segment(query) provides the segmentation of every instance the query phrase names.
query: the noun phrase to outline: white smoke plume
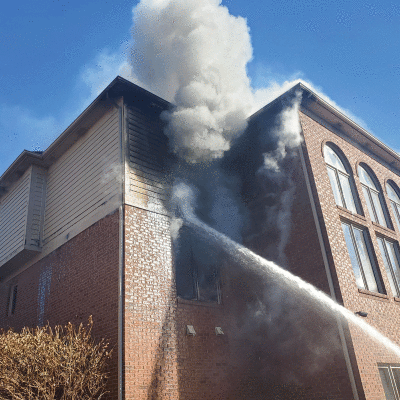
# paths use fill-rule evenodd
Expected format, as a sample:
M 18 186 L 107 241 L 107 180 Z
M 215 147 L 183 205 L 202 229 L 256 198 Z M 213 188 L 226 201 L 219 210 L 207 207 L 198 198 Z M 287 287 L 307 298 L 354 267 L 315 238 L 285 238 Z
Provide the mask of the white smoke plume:
M 280 164 L 286 156 L 288 151 L 299 146 L 302 141 L 301 131 L 301 127 L 299 119 L 299 109 L 301 101 L 301 93 L 297 92 L 295 97 L 292 102 L 292 105 L 282 111 L 279 117 L 279 126 L 271 132 L 269 134 L 277 138 L 277 148 L 272 152 L 264 153 L 264 164 L 261 170 L 270 171 L 276 173 L 280 173 Z
M 253 108 L 254 98 L 245 67 L 252 57 L 252 49 L 248 26 L 244 18 L 232 16 L 226 7 L 220 5 L 221 0 L 180 0 L 168 1 L 142 0 L 134 10 L 133 41 L 131 62 L 135 73 L 148 89 L 173 102 L 177 107 L 171 112 L 164 113 L 163 117 L 168 123 L 166 131 L 174 151 L 188 162 L 206 161 L 221 157 L 230 147 L 231 141 L 244 131 L 247 125 L 246 119 Z

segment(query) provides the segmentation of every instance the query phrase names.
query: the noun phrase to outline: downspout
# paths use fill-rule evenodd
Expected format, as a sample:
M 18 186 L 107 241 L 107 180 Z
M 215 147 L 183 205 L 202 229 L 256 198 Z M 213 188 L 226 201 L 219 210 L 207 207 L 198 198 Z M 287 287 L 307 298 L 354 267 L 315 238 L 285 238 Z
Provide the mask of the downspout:
M 311 206 L 320 246 L 321 250 L 326 274 L 330 291 L 331 298 L 336 302 L 337 302 L 332 275 L 329 266 L 325 245 L 323 239 L 321 226 L 319 222 L 314 198 L 312 192 L 310 180 L 305 161 L 304 150 L 301 144 L 299 150 L 301 162 Z M 344 356 L 353 394 L 354 400 L 359 400 L 359 398 L 349 353 L 344 333 L 342 322 L 336 314 L 335 316 L 337 323 Z
M 124 357 L 124 327 L 123 323 L 124 319 L 124 258 L 125 254 L 124 249 L 124 242 L 125 220 L 124 215 L 125 193 L 125 179 L 126 145 L 125 122 L 125 114 L 124 101 L 122 97 L 122 106 L 113 100 L 109 98 L 107 92 L 107 98 L 118 111 L 119 117 L 120 149 L 120 154 L 121 168 L 120 172 L 122 176 L 120 189 L 121 191 L 121 198 L 119 208 L 119 256 L 118 279 L 118 360 L 118 400 L 124 400 L 124 377 L 123 373 Z

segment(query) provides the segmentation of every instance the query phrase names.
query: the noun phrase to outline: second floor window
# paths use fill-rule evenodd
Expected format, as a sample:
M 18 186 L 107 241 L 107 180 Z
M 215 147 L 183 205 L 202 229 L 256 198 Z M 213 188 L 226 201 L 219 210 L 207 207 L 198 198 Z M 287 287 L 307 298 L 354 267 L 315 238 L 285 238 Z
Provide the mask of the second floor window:
M 388 183 L 386 186 L 388 196 L 390 200 L 391 205 L 397 225 L 399 230 L 400 230 L 400 199 L 394 187 L 393 183 Z
M 384 263 L 390 285 L 394 296 L 400 297 L 400 280 L 399 257 L 399 252 L 397 244 L 380 237 L 378 237 L 378 242 Z
M 387 227 L 388 226 L 386 218 L 383 210 L 381 196 L 380 192 L 371 175 L 365 168 L 360 165 L 358 168 L 359 176 L 361 182 L 362 188 L 363 193 L 366 201 L 368 210 L 372 221 L 378 223 L 383 226 Z
M 221 261 L 221 255 L 219 250 L 215 248 L 208 242 L 195 234 L 192 230 L 185 226 L 182 226 L 179 236 L 174 245 L 177 296 L 187 300 L 194 300 L 206 302 L 212 302 L 221 303 L 221 298 L 219 268 Z
M 342 222 L 342 226 L 351 262 L 355 276 L 357 285 L 359 288 L 369 290 L 369 291 L 383 293 L 383 288 L 375 265 L 372 258 L 367 233 L 365 230 L 348 223 Z
M 324 158 L 327 165 L 328 174 L 334 195 L 336 204 L 356 213 L 357 211 L 349 173 L 347 171 L 341 159 L 331 147 L 325 145 L 324 150 Z

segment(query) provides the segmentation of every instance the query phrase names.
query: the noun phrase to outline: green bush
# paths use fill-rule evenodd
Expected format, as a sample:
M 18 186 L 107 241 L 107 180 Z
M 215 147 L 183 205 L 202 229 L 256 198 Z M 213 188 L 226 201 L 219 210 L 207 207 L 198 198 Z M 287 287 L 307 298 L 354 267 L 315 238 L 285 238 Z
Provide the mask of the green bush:
M 28 400 L 32 399 L 55 400 L 85 400 L 100 399 L 106 394 L 105 385 L 108 375 L 105 371 L 106 363 L 111 356 L 112 350 L 108 350 L 109 344 L 102 339 L 98 344 L 91 337 L 93 322 L 91 315 L 86 329 L 81 323 L 77 331 L 71 323 L 65 326 L 56 326 L 53 331 L 49 325 L 39 328 L 30 329 L 25 327 L 19 334 L 11 330 L 0 332 L 0 400 Z

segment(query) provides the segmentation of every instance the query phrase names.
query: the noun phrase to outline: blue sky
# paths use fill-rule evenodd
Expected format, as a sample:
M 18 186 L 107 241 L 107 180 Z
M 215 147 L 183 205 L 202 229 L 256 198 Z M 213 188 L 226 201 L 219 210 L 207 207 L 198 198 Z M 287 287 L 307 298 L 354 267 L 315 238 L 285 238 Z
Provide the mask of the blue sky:
M 137 2 L 124 0 L 105 1 L 101 0 L 80 2 L 73 0 L 54 0 L 35 2 L 23 0 L 3 5 L 0 20 L 0 172 L 1 175 L 23 150 L 44 149 L 61 133 L 115 76 L 127 72 L 125 60 L 131 39 L 132 9 Z M 228 7 L 232 15 L 246 17 L 252 39 L 253 59 L 247 68 L 254 88 L 267 87 L 274 81 L 278 83 L 299 78 L 309 81 L 339 105 L 361 120 L 364 127 L 395 150 L 400 151 L 400 6 L 394 2 L 328 1 L 306 1 L 262 2 L 254 0 L 226 0 L 221 3 Z

